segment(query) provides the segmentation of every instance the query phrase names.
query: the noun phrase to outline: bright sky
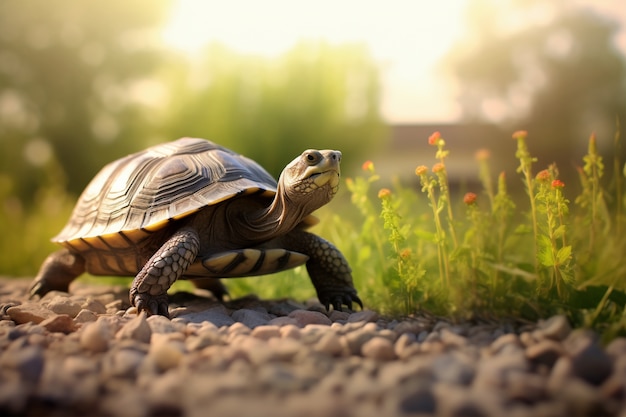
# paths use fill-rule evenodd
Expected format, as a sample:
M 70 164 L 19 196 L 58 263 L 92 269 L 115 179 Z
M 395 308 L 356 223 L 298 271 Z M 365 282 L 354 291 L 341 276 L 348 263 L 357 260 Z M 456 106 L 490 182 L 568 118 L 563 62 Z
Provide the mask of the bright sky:
M 461 115 L 455 103 L 456 85 L 441 74 L 440 59 L 465 32 L 465 13 L 470 0 L 391 0 L 381 1 L 359 0 L 272 0 L 256 1 L 234 0 L 178 0 L 169 23 L 163 35 L 166 43 L 192 54 L 208 42 L 219 41 L 238 51 L 273 56 L 283 53 L 302 39 L 323 39 L 332 43 L 365 42 L 381 67 L 383 80 L 383 99 L 380 110 L 389 122 L 452 122 Z M 604 11 L 616 8 L 624 0 L 577 0 L 578 4 L 589 2 Z

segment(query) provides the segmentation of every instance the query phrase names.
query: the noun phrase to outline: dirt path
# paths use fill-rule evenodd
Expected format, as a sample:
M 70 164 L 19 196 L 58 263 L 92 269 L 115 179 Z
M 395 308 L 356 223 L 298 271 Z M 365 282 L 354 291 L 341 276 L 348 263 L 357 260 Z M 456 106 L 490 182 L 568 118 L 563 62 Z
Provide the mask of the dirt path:
M 126 288 L 79 285 L 72 288 L 72 293 L 51 293 L 38 302 L 28 301 L 25 295 L 29 281 L 0 279 L 0 415 L 103 416 L 300 416 L 549 416 L 626 415 L 626 339 L 617 339 L 605 348 L 600 346 L 594 333 L 571 329 L 564 317 L 556 316 L 535 325 L 515 326 L 505 323 L 453 323 L 432 317 L 418 316 L 402 320 L 385 320 L 373 311 L 325 314 L 319 304 L 304 305 L 290 300 L 262 301 L 250 298 L 225 304 L 187 293 L 173 295 L 170 308 L 172 321 L 159 316 L 147 317 L 128 307 Z

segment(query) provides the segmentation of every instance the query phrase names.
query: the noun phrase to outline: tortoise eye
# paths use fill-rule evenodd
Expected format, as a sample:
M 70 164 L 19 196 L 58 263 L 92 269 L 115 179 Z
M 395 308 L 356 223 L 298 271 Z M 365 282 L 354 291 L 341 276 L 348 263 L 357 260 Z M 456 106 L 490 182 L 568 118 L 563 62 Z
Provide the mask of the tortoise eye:
M 313 152 L 308 152 L 306 155 L 306 160 L 309 165 L 314 165 L 318 163 L 321 158 L 321 154 L 320 153 L 316 151 L 311 151 Z

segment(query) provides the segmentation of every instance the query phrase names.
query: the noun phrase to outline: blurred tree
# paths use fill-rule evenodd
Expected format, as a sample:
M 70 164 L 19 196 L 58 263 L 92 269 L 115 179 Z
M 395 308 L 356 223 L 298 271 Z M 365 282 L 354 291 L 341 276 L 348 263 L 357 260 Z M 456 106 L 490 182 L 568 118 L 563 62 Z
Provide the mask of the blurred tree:
M 626 65 L 623 54 L 616 48 L 614 37 L 618 27 L 617 23 L 570 2 L 561 0 L 552 2 L 511 0 L 507 2 L 495 2 L 491 0 L 475 0 L 470 3 L 468 36 L 449 53 L 446 64 L 458 79 L 461 86 L 460 100 L 465 120 L 488 120 L 502 125 L 511 131 L 522 128 L 538 141 L 530 146 L 540 153 L 540 164 L 548 164 L 554 160 L 569 171 L 574 162 L 578 164 L 584 151 L 583 146 L 593 130 L 611 146 L 617 117 L 626 121 Z
M 346 164 L 358 162 L 382 141 L 384 127 L 378 109 L 380 89 L 377 69 L 364 47 L 356 45 L 332 46 L 322 43 L 300 43 L 280 57 L 272 59 L 236 54 L 219 45 L 209 45 L 199 61 L 178 60 L 178 66 L 169 66 L 166 84 L 174 86 L 164 117 L 163 133 L 170 138 L 186 135 L 210 138 L 256 160 L 277 176 L 286 164 L 307 148 L 335 148 L 343 151 Z
M 142 82 L 165 58 L 158 44 L 158 24 L 163 21 L 170 0 L 115 0 L 104 2 L 25 0 L 5 0 L 0 3 L 0 139 L 3 151 L 0 155 L 0 173 L 11 180 L 13 192 L 27 202 L 32 199 L 37 188 L 51 172 L 64 172 L 70 189 L 77 194 L 104 161 L 138 148 L 134 138 L 142 138 L 141 132 L 147 128 L 143 117 Z M 58 158 L 63 170 L 49 168 Z

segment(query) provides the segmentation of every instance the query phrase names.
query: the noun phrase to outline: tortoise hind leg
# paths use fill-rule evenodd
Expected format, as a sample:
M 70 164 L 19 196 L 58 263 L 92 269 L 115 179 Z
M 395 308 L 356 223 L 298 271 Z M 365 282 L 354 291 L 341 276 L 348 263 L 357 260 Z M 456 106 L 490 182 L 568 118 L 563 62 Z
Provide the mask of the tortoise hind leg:
M 196 288 L 200 289 L 207 290 L 213 294 L 219 301 L 223 301 L 225 296 L 229 295 L 228 291 L 221 281 L 217 278 L 194 278 L 196 277 L 190 279 L 192 283 Z
M 199 237 L 196 231 L 192 229 L 181 229 L 172 235 L 148 261 L 134 279 L 130 291 L 130 301 L 132 305 L 136 306 L 139 312 L 144 311 L 149 315 L 161 315 L 169 317 L 167 291 L 172 284 L 185 273 L 190 264 L 194 262 L 199 250 Z
M 38 273 L 31 285 L 29 291 L 30 297 L 40 296 L 40 297 L 53 290 L 67 292 L 69 289 L 69 284 L 77 277 L 85 272 L 85 261 L 83 257 L 77 254 L 72 253 L 66 249 L 62 249 L 49 255 L 42 264 Z

